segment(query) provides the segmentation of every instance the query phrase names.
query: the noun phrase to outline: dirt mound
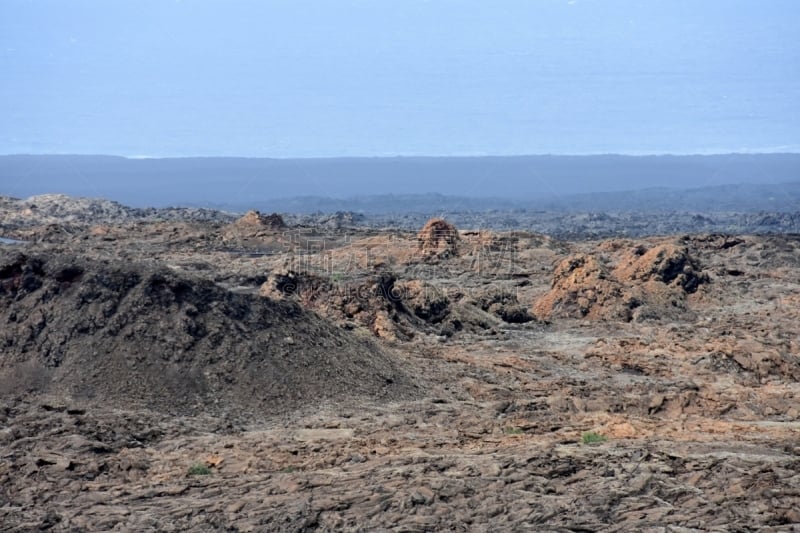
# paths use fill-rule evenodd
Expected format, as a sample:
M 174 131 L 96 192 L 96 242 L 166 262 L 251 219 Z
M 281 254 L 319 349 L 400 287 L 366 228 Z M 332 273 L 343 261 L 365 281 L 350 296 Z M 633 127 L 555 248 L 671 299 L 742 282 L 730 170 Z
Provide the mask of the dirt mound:
M 173 413 L 224 412 L 263 414 L 281 413 L 286 409 L 356 397 L 401 398 L 414 388 L 410 378 L 399 368 L 399 364 L 369 340 L 361 339 L 292 303 L 230 292 L 211 282 L 163 268 L 61 255 L 28 256 L 7 252 L 0 255 L 0 322 L 4 324 L 0 339 L 3 349 L 0 365 L 0 393 L 17 395 L 29 392 L 50 392 L 110 405 L 141 406 Z
M 455 226 L 440 218 L 434 218 L 429 220 L 418 234 L 417 238 L 419 250 L 425 255 L 448 256 L 453 256 L 458 255 L 458 245 L 460 238 L 458 231 Z
M 686 304 L 686 295 L 696 292 L 700 285 L 709 281 L 708 275 L 701 270 L 686 248 L 670 244 L 662 244 L 649 249 L 639 245 L 631 251 L 611 246 L 605 250 L 617 252 L 616 260 L 588 254 L 579 254 L 566 258 L 558 264 L 554 272 L 551 290 L 536 302 L 534 309 L 537 317 L 545 319 L 563 317 L 636 321 L 667 318 L 676 319 L 691 317 L 691 313 Z

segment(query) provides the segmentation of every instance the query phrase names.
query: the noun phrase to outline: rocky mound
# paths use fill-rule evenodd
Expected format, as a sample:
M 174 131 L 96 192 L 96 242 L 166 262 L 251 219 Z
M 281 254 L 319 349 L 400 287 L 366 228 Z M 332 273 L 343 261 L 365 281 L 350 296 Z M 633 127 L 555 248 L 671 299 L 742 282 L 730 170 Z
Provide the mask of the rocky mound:
M 691 313 L 687 306 L 686 295 L 695 292 L 700 285 L 709 281 L 708 275 L 701 270 L 686 248 L 671 244 L 662 244 L 649 249 L 639 246 L 627 251 L 610 246 L 617 254 L 616 263 L 599 255 L 579 254 L 564 259 L 555 268 L 551 291 L 536 302 L 534 307 L 536 316 L 543 319 L 562 317 L 638 321 L 652 319 L 677 319 L 690 317 Z
M 249 229 L 258 231 L 263 229 L 272 230 L 278 230 L 285 229 L 287 226 L 283 218 L 278 213 L 273 213 L 269 215 L 265 215 L 256 210 L 251 210 L 234 222 L 235 226 L 241 229 Z
M 449 337 L 461 331 L 475 332 L 487 330 L 505 323 L 525 323 L 534 319 L 512 293 L 488 289 L 470 298 L 459 291 L 449 294 L 430 283 L 418 279 L 406 280 L 391 272 L 376 272 L 351 279 L 335 279 L 305 272 L 286 271 L 273 273 L 261 287 L 260 293 L 270 298 L 291 300 L 347 327 L 364 327 L 377 337 L 397 341 L 410 341 L 419 333 Z
M 367 218 L 362 214 L 349 211 L 337 211 L 332 214 L 317 214 L 304 217 L 304 224 L 331 230 L 336 230 L 356 227 L 363 224 Z
M 392 357 L 369 340 L 361 339 L 290 302 L 280 302 L 258 296 L 232 293 L 210 282 L 162 268 L 92 260 L 81 257 L 58 255 L 29 256 L 0 250 L 0 346 L 0 394 L 54 393 L 113 406 L 142 406 L 172 413 L 211 412 L 273 414 L 292 408 L 355 397 L 392 398 L 408 395 L 414 388 L 411 380 Z
M 528 308 L 519 302 L 517 296 L 513 292 L 496 288 L 490 286 L 487 290 L 481 291 L 470 303 L 489 313 L 497 316 L 507 323 L 518 324 L 526 323 L 535 319 L 530 314 Z
M 679 288 L 688 293 L 693 293 L 703 283 L 708 281 L 708 275 L 701 272 L 698 263 L 690 256 L 687 248 L 671 244 L 661 244 L 650 249 L 640 246 L 625 255 L 615 272 L 617 279 L 624 282 L 659 282 L 675 288 Z
M 425 255 L 446 256 L 453 256 L 458 255 L 458 244 L 460 239 L 458 231 L 455 226 L 440 218 L 433 218 L 427 222 L 418 234 L 417 238 L 419 250 Z
M 309 273 L 290 272 L 273 273 L 261 288 L 261 295 L 273 298 L 279 298 L 296 301 L 305 307 L 345 324 L 366 327 L 377 337 L 395 340 L 410 340 L 418 330 L 426 330 L 426 326 L 440 323 L 449 314 L 449 302 L 445 296 L 439 294 L 431 287 L 419 282 L 399 282 L 394 274 L 386 272 L 363 276 L 353 280 L 336 280 Z
M 256 210 L 251 210 L 237 220 L 221 229 L 220 234 L 221 239 L 224 244 L 233 244 L 239 246 L 254 246 L 259 247 L 271 242 L 278 240 L 288 227 L 282 216 L 276 213 L 265 215 Z

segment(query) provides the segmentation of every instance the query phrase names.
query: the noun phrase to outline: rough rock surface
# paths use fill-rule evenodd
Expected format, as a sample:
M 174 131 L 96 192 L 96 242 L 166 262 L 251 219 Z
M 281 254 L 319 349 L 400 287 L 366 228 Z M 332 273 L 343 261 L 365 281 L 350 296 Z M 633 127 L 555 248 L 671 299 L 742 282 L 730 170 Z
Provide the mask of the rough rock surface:
M 622 211 L 605 213 L 555 210 L 501 209 L 486 211 L 466 210 L 447 210 L 445 218 L 458 227 L 505 231 L 525 230 L 568 240 L 587 240 L 620 237 L 641 237 L 689 233 L 780 234 L 800 233 L 800 211 L 782 211 L 742 212 L 723 210 L 713 213 L 685 211 Z M 237 215 L 216 210 L 200 208 L 130 208 L 109 200 L 76 198 L 53 194 L 37 196 L 24 200 L 0 196 L 0 227 L 5 231 L 16 231 L 45 224 L 71 225 L 132 222 L 139 221 L 203 221 L 224 224 L 233 223 Z M 415 230 L 431 219 L 432 212 L 416 212 L 383 214 L 346 212 L 305 214 L 290 214 L 298 205 L 288 204 L 282 218 L 291 226 L 317 227 L 332 230 L 362 228 Z M 441 217 L 442 207 L 435 210 Z
M 700 271 L 698 264 L 690 255 L 687 248 L 670 243 L 668 244 L 661 244 L 649 249 L 639 246 L 622 258 L 615 272 L 617 278 L 624 282 L 643 282 L 656 281 L 682 290 L 688 293 L 696 292 L 700 284 L 708 281 L 708 276 Z
M 446 291 L 429 282 L 416 279 L 402 279 L 394 272 L 377 272 L 347 280 L 291 271 L 279 271 L 272 273 L 260 288 L 259 293 L 266 297 L 293 301 L 347 327 L 362 326 L 378 337 L 390 340 L 408 341 L 421 334 L 436 334 L 448 337 L 463 331 L 475 332 L 490 329 L 501 324 L 523 324 L 534 320 L 527 307 L 519 302 L 515 292 L 491 287 L 477 291 L 471 299 L 462 291 Z
M 462 231 L 456 255 L 423 255 L 415 230 L 292 227 L 231 246 L 223 241 L 224 225 L 218 221 L 86 221 L 80 224 L 26 225 L 34 243 L 1 245 L 0 383 L 6 393 L 0 406 L 0 525 L 7 531 L 638 531 L 667 532 L 734 531 L 791 532 L 800 529 L 800 335 L 800 238 L 795 235 L 690 234 L 682 236 L 567 242 L 528 232 Z M 526 311 L 552 293 L 554 278 L 577 290 L 547 322 L 503 320 L 502 311 Z M 206 383 L 208 395 L 173 385 L 165 368 L 182 369 L 181 383 Z M 363 288 L 369 292 L 335 300 L 341 287 Z M 276 385 L 267 371 L 273 363 L 288 371 Z M 372 378 L 382 368 L 392 368 L 394 384 Z M 610 216 L 580 222 L 601 230 Z M 642 300 L 629 313 L 625 311 L 627 294 Z M 390 298 L 369 291 L 391 282 Z M 159 388 L 134 384 L 141 377 L 158 380 Z M 297 292 L 312 280 L 324 290 Z M 585 234 L 585 227 L 566 225 L 559 230 Z

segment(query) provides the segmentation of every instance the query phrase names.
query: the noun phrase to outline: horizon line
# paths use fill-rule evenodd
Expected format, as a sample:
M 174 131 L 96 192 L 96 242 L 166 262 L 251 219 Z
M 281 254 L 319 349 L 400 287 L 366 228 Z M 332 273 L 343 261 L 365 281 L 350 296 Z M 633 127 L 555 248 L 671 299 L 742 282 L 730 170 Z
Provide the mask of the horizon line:
M 283 161 L 290 160 L 332 160 L 359 159 L 364 160 L 385 159 L 472 159 L 542 157 L 692 157 L 750 155 L 800 155 L 800 147 L 792 148 L 787 147 L 786 151 L 753 151 L 749 150 L 733 151 L 668 152 L 596 152 L 574 153 L 531 153 L 509 154 L 436 154 L 354 155 L 330 156 L 279 156 L 217 155 L 155 155 L 133 154 L 127 155 L 103 153 L 78 153 L 70 152 L 28 153 L 21 152 L 13 153 L 0 153 L 0 157 L 104 157 L 125 159 L 133 161 L 142 160 L 209 159 L 253 159 Z

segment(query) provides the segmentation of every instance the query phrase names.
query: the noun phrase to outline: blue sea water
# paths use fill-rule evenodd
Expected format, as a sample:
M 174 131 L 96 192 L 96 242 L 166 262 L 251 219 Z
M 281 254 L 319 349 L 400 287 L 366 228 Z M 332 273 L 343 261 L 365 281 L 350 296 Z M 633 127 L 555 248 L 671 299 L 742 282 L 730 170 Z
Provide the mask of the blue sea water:
M 223 155 L 284 157 L 420 155 L 497 155 L 520 154 L 777 152 L 800 151 L 800 3 L 795 0 L 513 0 L 501 2 L 434 0 L 379 1 L 195 1 L 3 0 L 0 9 L 0 153 L 102 153 L 135 156 Z

